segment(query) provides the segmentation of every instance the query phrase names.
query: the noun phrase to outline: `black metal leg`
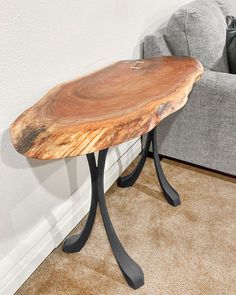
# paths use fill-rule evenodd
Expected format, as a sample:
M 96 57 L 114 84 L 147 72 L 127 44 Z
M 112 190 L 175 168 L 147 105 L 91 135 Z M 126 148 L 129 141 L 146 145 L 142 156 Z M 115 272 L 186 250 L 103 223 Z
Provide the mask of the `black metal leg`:
M 126 280 L 130 287 L 136 289 L 140 287 L 144 284 L 144 275 L 142 270 L 137 263 L 133 261 L 131 257 L 126 252 L 118 238 L 114 229 L 111 221 L 109 215 L 106 205 L 104 195 L 104 170 L 106 157 L 108 149 L 106 149 L 99 152 L 98 167 L 98 177 L 97 181 L 98 189 L 98 200 L 101 213 L 106 232 L 113 252 L 119 266 Z
M 92 189 L 91 204 L 88 218 L 84 228 L 80 234 L 78 235 L 74 235 L 66 239 L 63 246 L 63 251 L 67 253 L 71 253 L 78 252 L 83 248 L 87 241 L 90 235 L 95 219 L 98 200 L 96 194 L 97 196 L 97 170 L 95 157 L 93 153 L 87 155 L 87 158 L 90 170 L 91 178 L 91 185 Z
M 104 192 L 104 174 L 105 162 L 108 149 L 106 149 L 99 152 L 98 164 L 96 167 L 96 162 L 94 154 L 88 154 L 87 157 L 89 165 L 91 177 L 92 193 L 92 197 L 90 209 L 88 218 L 85 226 L 81 234 L 72 236 L 67 238 L 63 246 L 63 251 L 67 253 L 71 253 L 78 252 L 83 248 L 87 241 L 89 237 L 95 220 L 96 214 L 97 205 L 99 202 L 99 205 L 103 221 L 110 244 L 115 257 L 120 268 L 127 282 L 132 288 L 136 289 L 140 287 L 144 284 L 144 275 L 142 270 L 137 263 L 132 260 L 123 247 L 116 234 L 109 216 L 105 201 Z
M 180 205 L 181 202 L 178 194 L 174 189 L 168 182 L 163 172 L 160 161 L 158 151 L 156 137 L 156 127 L 153 131 L 152 145 L 153 149 L 153 156 L 156 170 L 159 181 L 164 195 L 168 203 L 172 205 L 172 206 L 176 206 Z
M 142 152 L 141 158 L 138 164 L 133 171 L 129 174 L 125 176 L 121 177 L 119 177 L 117 181 L 117 185 L 120 187 L 129 187 L 133 185 L 135 183 L 139 176 L 141 172 L 146 161 L 152 139 L 152 134 L 150 131 L 147 136 L 147 140 L 146 141 L 145 146 Z
M 153 151 L 153 157 L 157 174 L 163 193 L 168 203 L 172 205 L 173 206 L 177 206 L 181 204 L 180 199 L 178 194 L 168 182 L 161 167 L 160 158 L 158 151 L 156 139 L 156 135 L 157 129 L 155 128 L 149 132 L 147 136 L 147 140 L 144 149 L 143 149 L 141 158 L 138 164 L 134 170 L 129 174 L 127 176 L 119 177 L 117 183 L 119 187 L 128 187 L 133 185 L 138 178 L 142 170 L 146 160 L 150 146 L 151 142 L 152 143 Z

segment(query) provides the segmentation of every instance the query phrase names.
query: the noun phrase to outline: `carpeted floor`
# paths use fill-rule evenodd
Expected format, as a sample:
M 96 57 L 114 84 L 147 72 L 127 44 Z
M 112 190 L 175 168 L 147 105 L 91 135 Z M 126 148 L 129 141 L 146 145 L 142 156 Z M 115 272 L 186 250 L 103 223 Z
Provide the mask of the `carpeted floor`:
M 180 194 L 182 202 L 181 206 L 175 208 L 167 204 L 161 192 L 157 182 L 152 160 L 149 158 L 138 181 L 133 187 L 125 189 L 119 188 L 114 184 L 106 194 L 106 199 L 113 223 L 120 238 L 127 251 L 136 262 L 142 267 L 145 277 L 145 285 L 137 290 L 129 288 L 122 276 L 111 251 L 102 223 L 100 213 L 97 217 L 91 237 L 82 252 L 74 254 L 66 254 L 61 251 L 61 246 L 53 252 L 20 289 L 16 294 L 21 295 L 107 295 L 133 294 L 142 295 L 236 295 L 236 179 L 232 178 L 169 160 L 162 160 L 165 173 L 169 181 Z M 82 223 L 73 231 L 79 233 Z

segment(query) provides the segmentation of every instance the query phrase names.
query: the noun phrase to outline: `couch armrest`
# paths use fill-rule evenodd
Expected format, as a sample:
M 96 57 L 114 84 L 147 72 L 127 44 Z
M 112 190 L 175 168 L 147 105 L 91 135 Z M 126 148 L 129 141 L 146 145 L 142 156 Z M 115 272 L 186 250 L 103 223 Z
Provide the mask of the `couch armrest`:
M 152 58 L 162 56 L 168 56 L 172 55 L 170 50 L 161 32 L 157 32 L 156 35 L 147 35 L 144 40 L 144 58 Z
M 236 155 L 235 151 L 236 143 L 236 75 L 218 72 L 209 71 L 205 71 L 202 78 L 194 86 L 187 103 L 182 109 L 168 117 L 159 124 L 158 129 L 158 134 L 157 138 L 159 145 L 159 152 L 164 155 L 179 159 L 213 169 L 234 175 L 236 175 Z
M 225 73 L 206 70 L 203 75 L 202 79 L 196 83 L 189 97 L 189 106 L 192 111 L 196 112 L 196 116 L 200 118 L 206 120 L 205 128 L 208 128 L 218 130 L 218 132 L 225 132 L 230 138 L 230 133 L 232 136 L 236 136 L 236 75 Z M 218 136 L 219 134 L 215 135 Z
M 232 74 L 219 72 L 211 71 L 206 70 L 203 75 L 202 79 L 196 84 L 196 88 L 201 88 L 204 92 L 206 98 L 207 100 L 207 97 L 212 100 L 219 99 L 224 103 L 226 103 L 231 100 L 235 103 L 236 103 L 236 79 L 236 75 Z
M 197 141 L 199 141 L 200 149 L 207 150 L 206 155 L 205 162 L 208 167 L 235 175 L 236 171 L 236 155 L 235 151 L 236 143 L 236 75 L 226 73 L 210 71 L 205 71 L 205 72 L 201 80 L 196 83 L 189 97 L 189 103 L 186 110 L 185 119 L 192 121 L 191 132 L 195 134 Z M 190 133 L 188 138 L 191 138 Z
M 226 120 L 230 117 L 236 116 L 236 75 L 226 73 L 210 71 L 205 71 L 201 80 L 195 85 L 191 94 L 190 98 L 196 98 L 202 103 L 199 107 L 204 107 L 208 106 L 208 109 L 215 112 L 219 119 Z M 233 123 L 236 124 L 236 118 Z
M 158 42 L 157 38 L 153 35 L 149 35 L 145 37 L 144 42 L 144 58 L 151 58 L 160 56 L 159 48 L 158 43 Z

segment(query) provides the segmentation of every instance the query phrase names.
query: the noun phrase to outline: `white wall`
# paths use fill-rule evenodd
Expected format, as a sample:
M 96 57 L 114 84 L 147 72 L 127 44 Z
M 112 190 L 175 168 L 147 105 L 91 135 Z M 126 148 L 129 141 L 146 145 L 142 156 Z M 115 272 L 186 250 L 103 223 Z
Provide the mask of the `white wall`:
M 0 227 L 0 290 L 1 294 L 11 294 L 30 274 L 35 268 L 75 225 L 88 210 L 89 202 L 89 182 L 87 166 L 84 157 L 55 161 L 38 161 L 25 158 L 14 151 L 9 138 L 8 129 L 10 123 L 25 109 L 34 103 L 54 85 L 77 77 L 117 60 L 122 59 L 139 58 L 139 44 L 143 37 L 154 30 L 158 24 L 162 23 L 175 9 L 188 0 L 64 0 L 20 0 L 0 0 L 0 62 L 1 68 L 0 91 Z M 107 167 L 107 187 L 113 182 L 118 175 L 138 153 L 140 149 L 140 144 L 133 141 L 118 148 L 113 149 L 109 157 Z M 128 157 L 126 151 L 132 145 Z

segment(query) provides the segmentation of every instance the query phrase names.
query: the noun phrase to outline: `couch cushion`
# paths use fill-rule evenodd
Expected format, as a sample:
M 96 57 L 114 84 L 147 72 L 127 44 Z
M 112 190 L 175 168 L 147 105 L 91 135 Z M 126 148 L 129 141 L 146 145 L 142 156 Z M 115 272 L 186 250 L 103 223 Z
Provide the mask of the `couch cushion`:
M 218 4 L 224 15 L 225 16 L 229 15 L 236 16 L 236 0 L 215 0 L 217 4 Z
M 183 6 L 172 15 L 168 23 L 166 32 L 165 32 L 164 36 L 174 55 L 190 55 L 196 58 L 207 68 L 215 71 L 228 72 L 228 67 L 227 56 L 225 48 L 226 40 L 226 21 L 219 7 L 214 0 L 198 0 Z

